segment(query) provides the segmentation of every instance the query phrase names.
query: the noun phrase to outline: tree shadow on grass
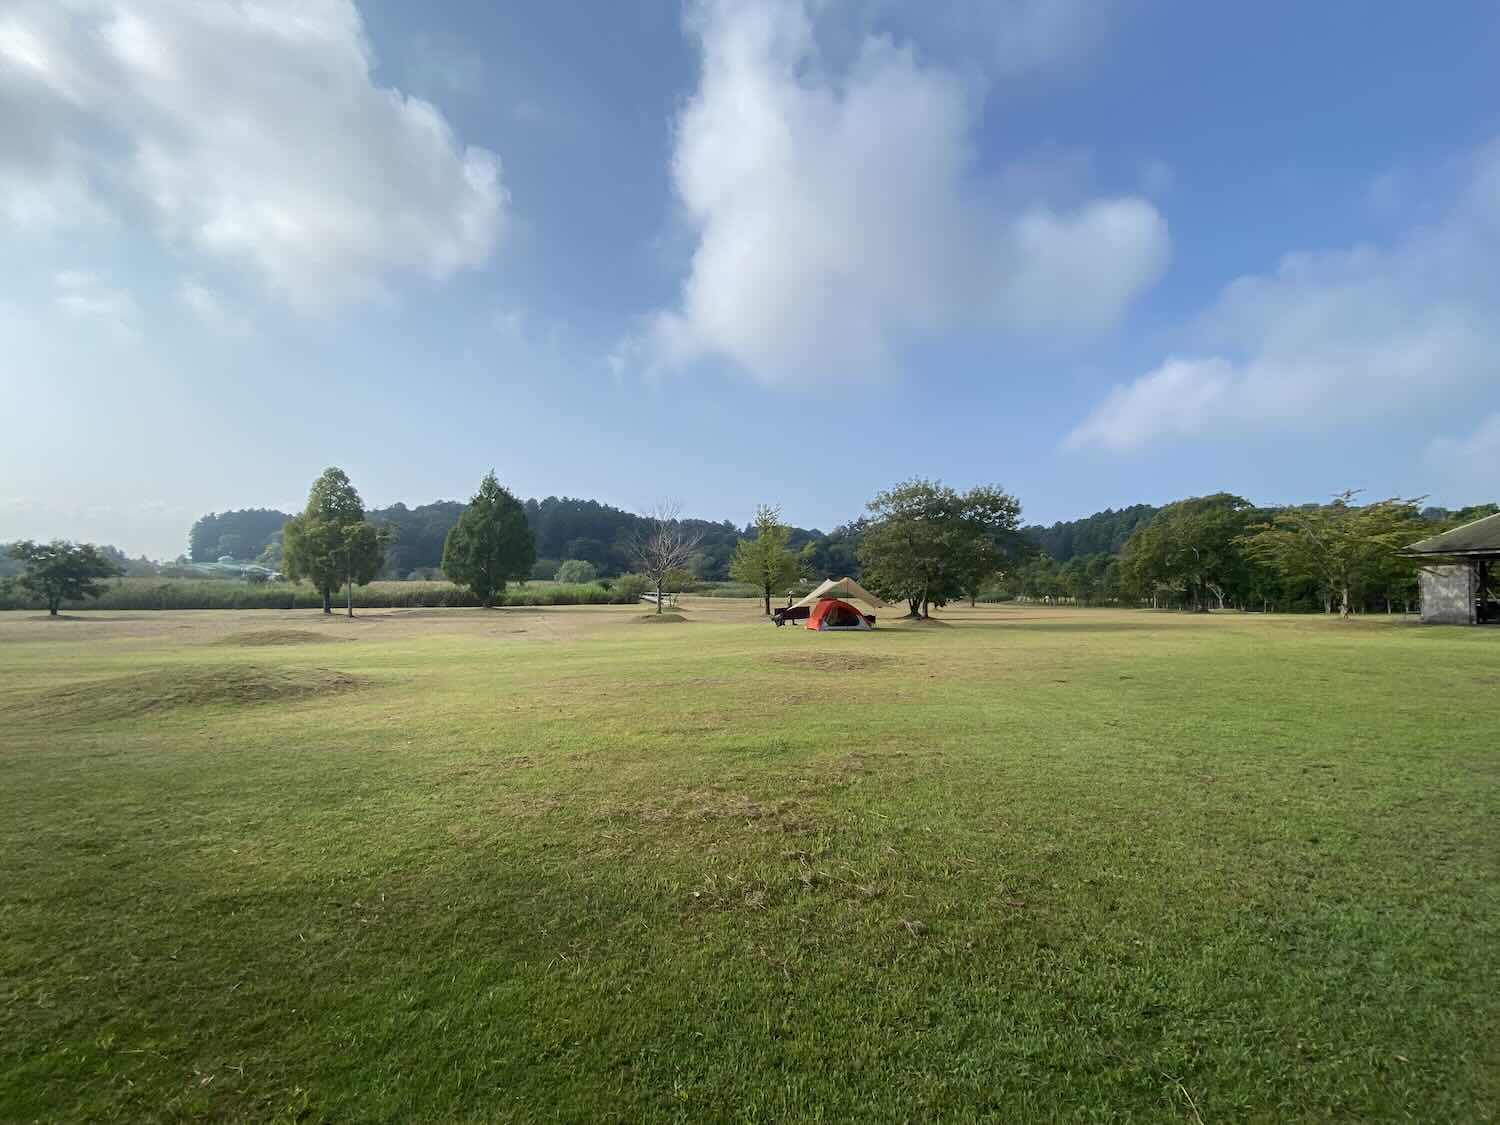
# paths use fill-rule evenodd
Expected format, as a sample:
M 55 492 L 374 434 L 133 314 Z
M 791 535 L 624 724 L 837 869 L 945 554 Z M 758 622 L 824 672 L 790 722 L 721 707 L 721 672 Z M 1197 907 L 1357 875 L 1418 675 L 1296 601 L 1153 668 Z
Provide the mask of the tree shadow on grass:
M 970 630 L 1084 633 L 1126 632 L 1150 631 L 1160 627 L 1153 621 L 1131 622 L 1100 622 L 1016 619 L 1002 622 L 968 622 L 954 623 L 964 630 Z

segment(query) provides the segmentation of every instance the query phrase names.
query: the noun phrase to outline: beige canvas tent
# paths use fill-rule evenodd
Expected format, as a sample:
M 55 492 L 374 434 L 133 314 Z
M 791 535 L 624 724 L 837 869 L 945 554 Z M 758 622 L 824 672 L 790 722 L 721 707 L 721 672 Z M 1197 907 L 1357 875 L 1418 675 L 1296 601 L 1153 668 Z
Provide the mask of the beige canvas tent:
M 845 577 L 837 580 L 826 580 L 802 600 L 776 613 L 773 618 L 778 626 L 788 620 L 805 620 L 807 629 L 819 631 L 852 629 L 867 630 L 874 626 L 875 620 L 873 613 L 866 613 L 851 602 L 861 602 L 874 609 L 883 605 L 880 599 L 867 591 L 851 578 Z
M 794 604 L 800 607 L 815 607 L 819 601 L 830 599 L 849 601 L 861 601 L 874 608 L 881 608 L 886 604 L 866 590 L 850 577 L 844 577 L 836 580 L 827 579 L 808 595 Z

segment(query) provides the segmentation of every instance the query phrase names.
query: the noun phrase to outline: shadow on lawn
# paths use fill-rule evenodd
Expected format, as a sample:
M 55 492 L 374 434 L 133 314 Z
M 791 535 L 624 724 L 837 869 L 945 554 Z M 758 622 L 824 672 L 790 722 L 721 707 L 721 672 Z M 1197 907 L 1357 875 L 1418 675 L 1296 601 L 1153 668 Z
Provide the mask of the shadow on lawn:
M 1098 622 L 1027 619 L 1014 619 L 1006 621 L 984 622 L 957 622 L 958 626 L 966 630 L 1021 631 L 1075 632 L 1084 633 L 1126 632 L 1150 631 L 1158 627 L 1154 621 L 1130 622 Z

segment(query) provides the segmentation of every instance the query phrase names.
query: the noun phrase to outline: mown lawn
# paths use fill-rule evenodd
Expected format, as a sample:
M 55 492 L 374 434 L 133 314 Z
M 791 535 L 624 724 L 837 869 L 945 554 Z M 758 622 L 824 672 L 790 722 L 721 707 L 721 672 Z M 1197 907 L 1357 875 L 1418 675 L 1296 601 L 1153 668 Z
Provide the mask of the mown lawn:
M 1496 1121 L 1500 1096 L 1500 632 L 1363 621 L 1027 609 L 953 610 L 943 625 L 838 635 L 769 627 L 748 603 L 696 599 L 682 625 L 644 625 L 633 607 L 372 612 L 351 622 L 294 612 L 83 614 L 67 622 L 0 613 L 0 1120 L 567 1121 Z

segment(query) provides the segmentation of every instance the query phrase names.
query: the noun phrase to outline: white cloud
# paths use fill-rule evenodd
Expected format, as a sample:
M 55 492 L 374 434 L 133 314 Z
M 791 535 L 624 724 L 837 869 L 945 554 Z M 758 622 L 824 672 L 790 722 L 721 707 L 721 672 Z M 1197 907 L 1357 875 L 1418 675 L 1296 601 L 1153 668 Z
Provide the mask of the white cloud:
M 215 331 L 228 336 L 245 336 L 250 334 L 251 326 L 248 318 L 228 308 L 214 291 L 198 282 L 190 280 L 179 286 L 178 295 L 180 301 L 192 311 L 204 325 Z
M 1493 265 L 1500 257 L 1500 146 L 1490 146 L 1471 161 L 1467 190 L 1440 224 L 1411 231 L 1391 248 L 1358 247 L 1347 251 L 1287 254 L 1274 275 L 1241 277 L 1227 286 L 1203 322 L 1216 353 L 1189 359 L 1177 358 L 1111 392 L 1064 441 L 1068 448 L 1125 452 L 1173 439 L 1265 430 L 1322 430 L 1394 416 L 1441 395 L 1482 384 L 1500 388 L 1500 275 Z
M 881 370 L 905 338 L 955 327 L 1007 331 L 1074 332 L 1108 326 L 1164 269 L 1170 252 L 1166 222 L 1147 201 L 1135 197 L 1099 199 L 1069 210 L 1009 202 L 1002 175 L 984 182 L 973 169 L 971 134 L 978 109 L 972 88 L 955 72 L 919 62 L 913 51 L 883 36 L 865 36 L 847 67 L 832 66 L 820 50 L 808 8 L 799 0 L 754 5 L 711 3 L 694 10 L 690 25 L 702 43 L 702 82 L 677 122 L 672 177 L 698 241 L 678 309 L 653 314 L 643 343 L 648 363 L 672 370 L 712 357 L 728 359 L 767 384 L 854 380 Z
M 54 299 L 57 306 L 70 316 L 95 323 L 123 337 L 132 337 L 136 334 L 137 306 L 129 293 L 110 287 L 91 271 L 64 270 L 54 274 Z
M 462 143 L 434 105 L 373 82 L 371 50 L 352 0 L 262 0 L 253 4 L 214 0 L 14 0 L 0 16 L 0 219 L 29 228 L 77 221 L 93 210 L 142 201 L 167 233 L 209 254 L 251 264 L 291 299 L 308 305 L 381 295 L 387 276 L 410 273 L 438 279 L 486 261 L 502 231 L 509 202 L 494 154 Z
M 1430 441 L 1423 455 L 1424 466 L 1436 479 L 1450 489 L 1450 497 L 1457 503 L 1487 502 L 1500 498 L 1500 410 L 1482 420 L 1473 433 L 1464 438 L 1441 436 Z

